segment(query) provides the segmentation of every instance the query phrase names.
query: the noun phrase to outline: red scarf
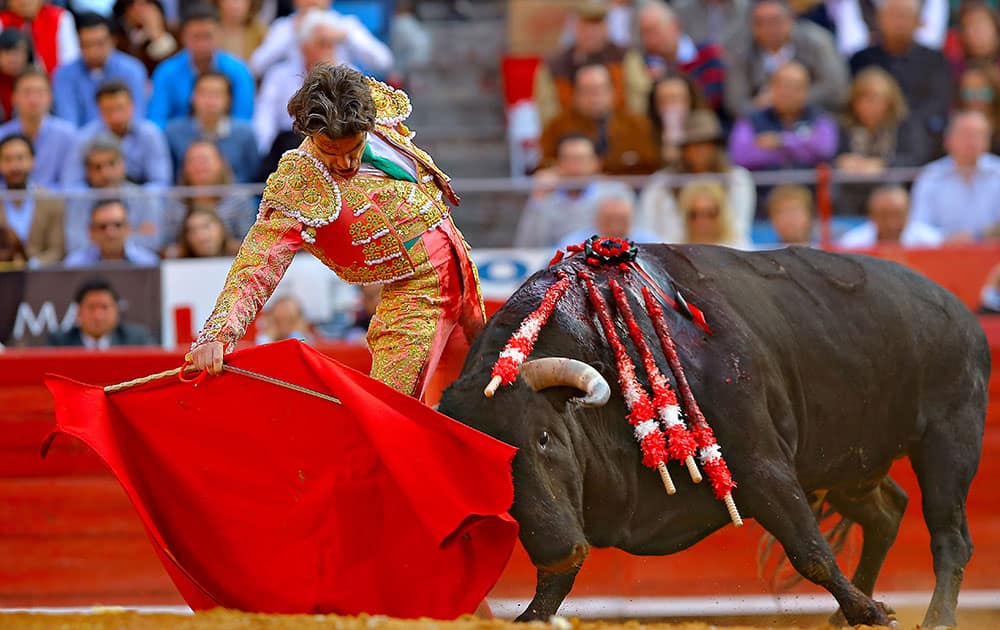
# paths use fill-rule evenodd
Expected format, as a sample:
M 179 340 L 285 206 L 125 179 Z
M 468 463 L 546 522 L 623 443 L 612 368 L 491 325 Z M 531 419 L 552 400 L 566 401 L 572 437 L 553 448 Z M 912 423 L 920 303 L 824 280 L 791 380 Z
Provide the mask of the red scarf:
M 30 30 L 32 45 L 37 56 L 43 63 L 50 76 L 59 63 L 57 43 L 57 35 L 63 9 L 49 4 L 44 4 L 33 20 L 26 20 L 20 16 L 8 10 L 0 12 L 0 22 L 4 29 L 17 29 L 23 31 L 26 23 L 30 23 Z

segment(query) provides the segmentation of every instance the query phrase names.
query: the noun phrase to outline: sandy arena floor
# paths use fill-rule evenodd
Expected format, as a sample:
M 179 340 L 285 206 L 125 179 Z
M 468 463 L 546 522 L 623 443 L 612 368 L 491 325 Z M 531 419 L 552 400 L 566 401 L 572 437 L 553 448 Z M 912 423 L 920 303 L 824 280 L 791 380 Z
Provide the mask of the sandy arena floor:
M 502 620 L 488 621 L 467 617 L 451 622 L 441 622 L 429 620 L 406 621 L 380 617 L 361 616 L 356 618 L 318 615 L 304 615 L 290 616 L 250 614 L 232 611 L 216 610 L 195 615 L 145 614 L 112 610 L 95 610 L 94 614 L 60 615 L 38 614 L 20 614 L 0 615 L 0 627 L 7 629 L 84 629 L 88 630 L 151 629 L 167 628 L 181 630 L 311 629 L 342 630 L 515 630 L 674 630 L 713 630 L 720 627 L 730 630 L 833 630 L 819 618 L 772 617 L 766 616 L 749 619 L 723 619 L 694 622 L 688 621 L 671 623 L 653 622 L 611 622 L 568 620 L 553 624 L 514 624 Z M 963 630 L 994 630 L 1000 627 L 1000 610 L 985 611 L 975 610 L 959 613 Z M 910 618 L 919 619 L 919 611 L 905 611 L 900 617 L 899 630 L 920 629 Z M 866 630 L 872 626 L 858 626 Z

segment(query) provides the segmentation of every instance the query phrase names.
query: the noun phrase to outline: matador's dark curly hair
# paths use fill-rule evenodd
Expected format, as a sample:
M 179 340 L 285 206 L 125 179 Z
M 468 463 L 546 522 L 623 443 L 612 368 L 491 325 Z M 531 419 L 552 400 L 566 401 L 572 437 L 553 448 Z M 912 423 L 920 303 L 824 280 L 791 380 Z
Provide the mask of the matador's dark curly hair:
M 288 111 L 293 120 L 293 129 L 304 135 L 324 134 L 333 140 L 348 137 L 369 131 L 374 127 L 376 110 L 368 82 L 360 72 L 343 65 L 320 64 L 312 69 L 303 84 L 288 102 Z

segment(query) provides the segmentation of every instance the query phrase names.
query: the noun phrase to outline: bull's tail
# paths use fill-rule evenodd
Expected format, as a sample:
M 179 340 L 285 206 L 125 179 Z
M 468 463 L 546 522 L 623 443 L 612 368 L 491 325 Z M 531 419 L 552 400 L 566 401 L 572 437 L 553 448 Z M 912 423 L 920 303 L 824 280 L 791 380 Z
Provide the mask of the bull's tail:
M 802 577 L 790 564 L 787 557 L 781 548 L 775 548 L 776 538 L 765 532 L 760 538 L 758 546 L 758 577 L 764 581 L 772 592 L 778 593 L 788 591 L 801 581 Z M 819 495 L 810 505 L 825 538 L 830 546 L 835 556 L 840 556 L 846 548 L 849 554 L 854 555 L 854 545 L 850 533 L 856 523 L 841 514 L 825 500 L 825 493 Z

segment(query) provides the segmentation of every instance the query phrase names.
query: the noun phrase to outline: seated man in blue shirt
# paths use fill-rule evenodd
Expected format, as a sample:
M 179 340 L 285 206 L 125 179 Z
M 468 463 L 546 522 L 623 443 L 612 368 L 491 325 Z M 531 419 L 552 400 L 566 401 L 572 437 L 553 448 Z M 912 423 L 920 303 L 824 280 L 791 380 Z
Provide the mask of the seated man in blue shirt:
M 196 76 L 211 70 L 224 74 L 229 80 L 232 87 L 231 117 L 249 121 L 253 114 L 255 83 L 246 65 L 236 57 L 221 50 L 218 45 L 220 27 L 218 14 L 212 5 L 195 5 L 187 10 L 182 21 L 181 30 L 182 51 L 159 64 L 152 76 L 153 88 L 147 111 L 147 118 L 163 128 L 170 119 L 188 115 Z M 289 80 L 300 80 L 290 76 Z
M 34 163 L 30 178 L 34 184 L 48 188 L 58 188 L 68 184 L 67 173 L 72 152 L 68 149 L 75 144 L 75 126 L 49 114 L 52 104 L 52 94 L 48 76 L 40 69 L 29 67 L 16 78 L 12 98 L 16 115 L 12 120 L 0 126 L 0 138 L 15 134 L 22 134 L 28 138 L 34 148 Z
M 80 128 L 98 117 L 96 95 L 99 84 L 116 78 L 128 85 L 135 108 L 135 115 L 140 118 L 144 116 L 146 104 L 145 86 L 147 75 L 145 67 L 138 59 L 115 49 L 109 20 L 95 13 L 81 13 L 76 20 L 77 33 L 80 41 L 81 55 L 77 60 L 57 68 L 53 76 L 54 114 Z
M 100 134 L 111 134 L 121 142 L 128 179 L 137 184 L 168 186 L 173 184 L 173 170 L 168 146 L 162 130 L 150 121 L 141 119 L 135 116 L 134 104 L 128 86 L 120 81 L 113 80 L 100 85 L 97 94 L 98 118 L 80 129 L 74 151 L 66 151 L 72 154 L 73 160 L 67 166 L 68 173 L 64 179 L 69 185 L 82 186 L 87 182 L 84 168 L 83 149 L 91 139 Z
M 86 247 L 70 252 L 64 260 L 65 267 L 85 267 L 108 263 L 130 264 L 137 266 L 156 266 L 160 258 L 154 253 L 129 241 L 130 225 L 126 208 L 119 199 L 106 199 L 97 202 L 92 210 L 89 234 L 91 243 Z
M 989 153 L 990 138 L 992 134 L 989 120 L 980 111 L 960 111 L 953 115 L 945 133 L 946 156 L 926 165 L 914 182 L 911 201 L 911 220 L 929 225 L 942 233 L 946 241 L 954 243 L 1000 238 L 1000 156 Z

